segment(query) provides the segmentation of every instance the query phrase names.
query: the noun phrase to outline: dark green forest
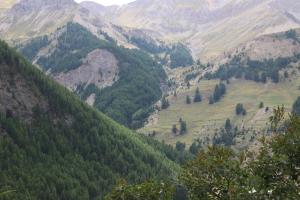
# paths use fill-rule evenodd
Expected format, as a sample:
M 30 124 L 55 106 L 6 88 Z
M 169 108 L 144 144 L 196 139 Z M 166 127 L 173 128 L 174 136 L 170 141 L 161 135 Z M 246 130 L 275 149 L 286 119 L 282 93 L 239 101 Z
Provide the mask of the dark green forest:
M 205 78 L 210 79 L 214 79 L 219 78 L 222 80 L 227 80 L 234 77 L 239 79 L 243 78 L 246 80 L 251 80 L 257 82 L 266 83 L 268 79 L 277 84 L 280 80 L 280 71 L 285 70 L 290 68 L 290 64 L 298 62 L 300 59 L 300 54 L 290 57 L 280 57 L 276 59 L 266 59 L 262 61 L 253 60 L 247 59 L 246 61 L 242 61 L 241 56 L 234 56 L 228 63 L 221 65 L 219 69 L 214 73 L 209 73 L 205 74 Z
M 170 57 L 171 63 L 171 68 L 184 67 L 192 65 L 194 62 L 193 58 L 190 51 L 187 47 L 182 44 L 179 43 L 179 44 L 173 46 L 171 50 L 169 50 Z
M 119 69 L 119 80 L 113 86 L 100 90 L 92 84 L 85 90 L 78 89 L 77 93 L 84 99 L 92 93 L 97 93 L 96 98 L 95 107 L 122 124 L 134 129 L 142 126 L 145 120 L 152 111 L 152 105 L 161 98 L 162 93 L 159 85 L 166 80 L 166 75 L 161 65 L 156 62 L 151 56 L 144 52 L 139 50 L 131 50 L 117 45 L 114 41 L 108 40 L 101 40 L 79 24 L 69 23 L 64 27 L 60 29 L 64 32 L 58 37 L 58 44 L 54 52 L 48 57 L 42 57 L 38 60 L 38 64 L 46 70 L 51 69 L 52 73 L 57 73 L 71 70 L 79 67 L 82 63 L 82 59 L 86 57 L 88 53 L 98 48 L 107 50 L 114 54 L 118 61 Z M 34 52 L 43 47 L 44 42 L 37 42 L 42 39 L 36 39 L 21 48 L 21 52 L 28 58 L 32 58 Z
M 0 42 L 0 60 L 1 76 L 0 83 L 8 78 L 9 88 L 16 85 L 15 80 L 24 81 L 34 96 L 47 101 L 47 109 L 36 105 L 33 109 L 29 120 L 25 120 L 10 110 L 0 114 L 0 193 L 1 199 L 69 199 L 101 199 L 116 183 L 120 179 L 125 179 L 130 183 L 135 183 L 150 179 L 171 179 L 179 168 L 175 162 L 182 160 L 179 153 L 171 147 L 136 134 L 115 122 L 101 113 L 89 107 L 66 89 L 57 84 L 7 46 L 4 42 Z M 23 102 L 16 95 L 11 98 Z M 4 195 L 1 191 L 11 191 Z M 1 104 L 0 106 L 5 109 L 6 105 Z

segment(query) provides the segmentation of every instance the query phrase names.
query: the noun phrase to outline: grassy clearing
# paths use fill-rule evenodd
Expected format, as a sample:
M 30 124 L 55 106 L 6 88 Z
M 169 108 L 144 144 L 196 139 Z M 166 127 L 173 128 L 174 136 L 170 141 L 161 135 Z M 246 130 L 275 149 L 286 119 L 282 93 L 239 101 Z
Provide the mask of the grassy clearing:
M 177 92 L 177 97 L 170 96 L 169 99 L 171 105 L 168 109 L 159 112 L 152 117 L 156 118 L 156 123 L 149 124 L 139 131 L 146 134 L 153 131 L 157 132 L 156 138 L 169 144 L 175 144 L 178 140 L 189 145 L 197 138 L 202 138 L 206 136 L 214 134 L 216 130 L 224 125 L 226 119 L 230 118 L 234 125 L 240 128 L 252 128 L 256 130 L 261 130 L 265 128 L 269 118 L 272 113 L 274 107 L 280 105 L 284 105 L 287 109 L 291 109 L 292 105 L 296 98 L 300 93 L 299 87 L 300 85 L 300 77 L 298 76 L 288 80 L 283 81 L 278 84 L 268 83 L 266 84 L 256 83 L 252 81 L 238 80 L 231 80 L 231 83 L 227 87 L 227 93 L 221 101 L 209 106 L 208 99 L 213 92 L 215 85 L 220 81 L 216 80 L 203 80 L 198 84 L 193 86 L 188 90 L 181 90 Z M 172 124 L 177 124 L 178 129 L 179 127 L 178 118 L 182 118 L 187 122 L 188 134 L 181 136 L 176 136 L 171 133 Z M 185 103 L 186 95 L 193 97 L 196 87 L 199 87 L 204 100 L 200 103 L 192 103 L 190 106 Z M 235 105 L 242 102 L 247 111 L 247 115 L 243 117 L 235 115 Z M 269 112 L 265 112 L 265 108 L 259 110 L 259 102 L 264 102 L 265 107 L 270 107 Z

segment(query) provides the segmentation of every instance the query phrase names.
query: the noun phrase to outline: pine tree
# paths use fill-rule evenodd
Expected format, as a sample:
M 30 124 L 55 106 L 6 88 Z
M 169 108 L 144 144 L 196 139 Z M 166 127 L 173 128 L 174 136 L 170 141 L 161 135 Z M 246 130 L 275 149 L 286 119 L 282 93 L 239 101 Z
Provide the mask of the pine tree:
M 260 102 L 259 107 L 261 110 L 264 106 L 264 103 L 262 102 Z
M 163 109 L 167 109 L 169 106 L 169 101 L 168 100 L 164 95 L 161 101 L 161 108 Z
M 182 118 L 179 118 L 179 123 L 180 123 L 184 120 Z
M 186 104 L 191 104 L 191 99 L 189 95 L 187 95 L 186 98 Z
M 244 105 L 240 103 L 236 105 L 236 115 L 238 115 L 242 114 L 243 110 L 244 110 L 243 106 Z
M 178 130 L 176 125 L 174 124 L 172 128 L 172 132 L 173 134 L 177 134 Z
M 230 119 L 227 119 L 225 123 L 225 129 L 228 133 L 232 128 L 232 127 Z
M 190 87 L 191 86 L 189 81 L 187 81 L 187 86 L 189 90 Z
M 209 104 L 214 104 L 214 100 L 213 96 L 210 96 L 209 100 Z
M 199 88 L 197 86 L 196 92 L 195 90 L 194 102 L 201 102 L 202 100 L 202 96 L 201 96 Z
M 213 97 L 214 102 L 218 102 L 221 98 L 224 94 L 225 96 L 226 91 L 226 87 L 224 83 L 219 83 L 221 84 L 216 85 L 214 92 Z
M 181 121 L 180 126 L 180 134 L 182 135 L 186 133 L 187 133 L 187 125 L 185 121 Z

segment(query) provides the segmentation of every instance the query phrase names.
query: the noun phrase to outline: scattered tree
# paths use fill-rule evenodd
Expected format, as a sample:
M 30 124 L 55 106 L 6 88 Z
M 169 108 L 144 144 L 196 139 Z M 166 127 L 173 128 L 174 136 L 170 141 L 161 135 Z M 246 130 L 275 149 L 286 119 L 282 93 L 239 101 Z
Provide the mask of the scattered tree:
M 225 129 L 228 133 L 232 128 L 232 127 L 230 119 L 227 119 L 225 123 Z
M 220 101 L 221 97 L 225 95 L 226 91 L 226 87 L 224 83 L 219 83 L 221 84 L 216 85 L 213 96 L 214 103 Z
M 202 100 L 202 96 L 201 96 L 199 88 L 197 86 L 196 92 L 195 90 L 194 102 L 201 102 Z
M 186 122 L 182 120 L 180 123 L 180 134 L 182 135 L 187 133 L 187 126 Z
M 191 104 L 191 99 L 189 95 L 187 95 L 186 98 L 186 104 Z
M 260 109 L 264 108 L 264 103 L 262 102 L 260 102 L 259 107 Z
M 176 125 L 174 124 L 172 128 L 172 132 L 173 134 L 177 134 L 178 130 Z
M 246 111 L 243 105 L 243 104 L 240 103 L 236 105 L 236 115 L 246 115 Z
M 191 82 L 187 81 L 187 88 L 190 89 L 191 84 L 189 83 Z
M 210 96 L 209 99 L 209 104 L 214 104 L 214 100 L 213 96 Z
M 170 105 L 168 99 L 167 100 L 166 96 L 163 96 L 162 100 L 161 101 L 161 108 L 163 109 L 167 109 Z

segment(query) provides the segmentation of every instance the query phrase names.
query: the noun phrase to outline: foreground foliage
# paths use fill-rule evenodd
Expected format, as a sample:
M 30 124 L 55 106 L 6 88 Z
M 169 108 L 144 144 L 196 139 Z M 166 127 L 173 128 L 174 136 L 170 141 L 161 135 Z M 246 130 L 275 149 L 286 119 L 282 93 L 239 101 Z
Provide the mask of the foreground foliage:
M 106 197 L 105 200 L 123 200 L 127 199 L 134 200 L 142 200 L 140 199 L 147 200 L 172 200 L 173 198 L 173 194 L 174 188 L 169 184 L 167 184 L 163 182 L 158 182 L 150 181 L 137 185 L 128 185 L 124 182 L 118 183 L 120 184 L 116 187 L 115 187 L 111 194 Z
M 289 199 L 293 200 L 300 199 L 300 118 L 294 114 L 290 114 L 287 120 L 285 120 L 285 112 L 283 107 L 275 110 L 274 116 L 270 118 L 275 135 L 271 138 L 261 138 L 262 146 L 257 154 L 249 152 L 244 152 L 237 154 L 230 149 L 222 146 L 215 146 L 201 151 L 195 159 L 183 166 L 183 170 L 179 177 L 179 183 L 186 188 L 189 200 L 200 200 L 204 199 L 219 200 L 261 199 L 267 200 L 280 199 Z M 152 199 L 155 200 L 160 200 L 159 196 Z M 122 198 L 128 200 L 131 198 Z

